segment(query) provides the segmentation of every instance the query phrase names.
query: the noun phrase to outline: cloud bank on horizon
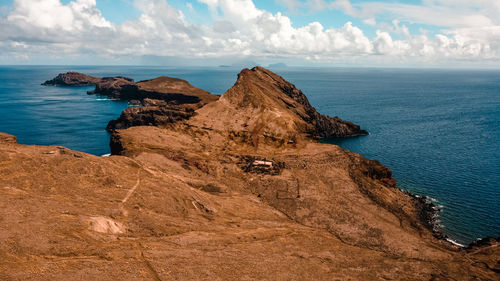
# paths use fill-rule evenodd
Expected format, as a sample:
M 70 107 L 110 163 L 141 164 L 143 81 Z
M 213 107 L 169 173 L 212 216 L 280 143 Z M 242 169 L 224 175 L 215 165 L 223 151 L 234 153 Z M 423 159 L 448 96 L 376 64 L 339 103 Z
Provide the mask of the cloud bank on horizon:
M 0 7 L 0 63 L 7 64 L 60 62 L 94 64 L 131 64 L 144 62 L 144 57 L 159 62 L 163 58 L 200 62 L 228 62 L 246 59 L 262 62 L 284 62 L 297 65 L 446 66 L 500 67 L 500 0 L 416 0 L 412 1 L 322 0 L 276 0 L 270 5 L 269 1 L 245 0 L 192 0 L 188 1 L 164 0 L 138 0 L 102 1 L 102 7 L 112 10 L 121 5 L 129 5 L 133 12 L 122 14 L 129 17 L 121 21 L 109 18 L 99 7 L 101 1 L 91 0 L 14 0 Z

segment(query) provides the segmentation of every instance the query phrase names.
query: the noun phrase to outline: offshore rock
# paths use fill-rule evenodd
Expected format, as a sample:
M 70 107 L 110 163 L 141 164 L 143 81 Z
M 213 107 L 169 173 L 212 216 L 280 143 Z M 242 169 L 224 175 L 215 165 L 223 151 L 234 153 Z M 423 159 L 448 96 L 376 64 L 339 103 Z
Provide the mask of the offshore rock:
M 50 80 L 45 81 L 42 85 L 63 86 L 91 86 L 96 84 L 101 81 L 101 78 L 91 76 L 76 72 L 69 72 L 65 73 L 62 73 Z
M 139 99 L 141 98 L 135 95 L 137 91 L 137 87 L 132 79 L 124 77 L 106 77 L 101 79 L 96 85 L 95 90 L 87 93 L 90 94 L 97 94 L 107 96 L 111 98 L 128 100 Z
M 218 96 L 211 94 L 206 91 L 193 86 L 185 80 L 163 76 L 157 78 L 136 82 L 130 81 L 122 77 L 104 78 L 96 85 L 96 89 L 88 94 L 96 94 L 108 96 L 115 99 L 132 100 L 141 100 L 148 99 L 159 100 L 181 104 L 198 104 L 203 105 L 218 99 Z
M 136 105 L 142 104 L 142 107 L 137 107 L 129 108 L 123 111 L 119 119 L 110 121 L 106 129 L 110 131 L 118 129 L 124 129 L 134 126 L 160 126 L 188 119 L 194 115 L 194 111 L 208 103 L 216 101 L 219 97 L 201 89 L 195 87 L 185 80 L 164 76 L 152 79 L 135 82 L 133 79 L 121 76 L 100 78 L 74 72 L 69 72 L 65 74 L 60 74 L 55 78 L 44 83 L 44 85 L 62 85 L 71 86 L 96 85 L 96 89 L 87 93 L 107 96 L 114 99 L 129 100 L 131 104 Z
M 97 94 L 107 96 L 114 99 L 131 100 L 155 99 L 182 104 L 198 104 L 203 105 L 218 99 L 218 96 L 193 86 L 185 80 L 164 76 L 152 79 L 135 82 L 133 79 L 121 76 L 99 78 L 76 72 L 70 72 L 66 73 L 62 73 L 53 79 L 45 82 L 41 85 L 87 86 L 92 85 L 96 86 L 95 90 L 87 92 L 90 94 Z

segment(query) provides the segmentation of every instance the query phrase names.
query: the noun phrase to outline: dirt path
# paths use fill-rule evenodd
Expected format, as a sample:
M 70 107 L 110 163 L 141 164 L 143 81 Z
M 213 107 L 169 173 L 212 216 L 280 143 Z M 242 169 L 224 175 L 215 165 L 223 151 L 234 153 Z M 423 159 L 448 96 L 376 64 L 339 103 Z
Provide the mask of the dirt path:
M 137 176 L 137 180 L 135 185 L 128 191 L 126 195 L 122 200 L 120 204 L 120 209 L 123 215 L 126 217 L 128 216 L 128 212 L 125 208 L 124 205 L 140 185 L 140 171 L 138 171 Z

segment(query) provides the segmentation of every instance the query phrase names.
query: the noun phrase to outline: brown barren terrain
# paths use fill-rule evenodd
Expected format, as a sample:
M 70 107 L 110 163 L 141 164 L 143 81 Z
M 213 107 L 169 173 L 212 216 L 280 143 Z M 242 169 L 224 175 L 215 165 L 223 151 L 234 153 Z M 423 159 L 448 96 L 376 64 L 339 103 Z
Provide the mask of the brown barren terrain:
M 61 147 L 24 145 L 17 144 L 13 136 L 0 133 L 0 280 L 499 280 L 499 240 L 491 239 L 461 249 L 439 239 L 421 221 L 421 207 L 418 200 L 396 188 L 390 170 L 379 163 L 333 145 L 317 143 L 318 137 L 366 135 L 356 124 L 319 114 L 312 108 L 303 93 L 274 73 L 259 67 L 241 72 L 235 85 L 222 96 L 196 106 L 187 118 L 167 119 L 153 126 L 137 126 L 133 124 L 122 130 L 114 128 L 111 143 L 113 157 L 98 157 Z M 159 108 L 157 115 L 174 104 L 168 100 L 146 101 Z M 147 91 L 155 92 L 154 86 Z

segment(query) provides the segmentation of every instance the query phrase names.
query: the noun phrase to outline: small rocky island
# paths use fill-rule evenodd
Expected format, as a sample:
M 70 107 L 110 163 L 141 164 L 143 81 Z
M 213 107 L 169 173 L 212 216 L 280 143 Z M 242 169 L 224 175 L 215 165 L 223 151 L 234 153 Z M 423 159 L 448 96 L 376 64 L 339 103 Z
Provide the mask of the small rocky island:
M 318 113 L 309 103 L 305 95 L 292 84 L 267 69 L 257 67 L 241 71 L 233 87 L 220 97 L 194 87 L 184 80 L 166 77 L 137 82 L 123 77 L 100 78 L 74 73 L 61 74 L 45 85 L 96 85 L 95 94 L 136 101 L 143 106 L 126 109 L 118 119 L 110 122 L 112 157 L 99 157 L 60 147 L 17 144 L 14 136 L 0 134 L 1 214 L 0 279 L 5 280 L 119 280 L 123 278 L 137 280 L 498 280 L 500 251 L 498 239 L 484 239 L 463 249 L 441 239 L 433 230 L 428 206 L 419 199 L 398 189 L 390 170 L 378 162 L 335 146 L 318 142 L 318 138 L 359 136 L 368 134 L 356 124 Z

